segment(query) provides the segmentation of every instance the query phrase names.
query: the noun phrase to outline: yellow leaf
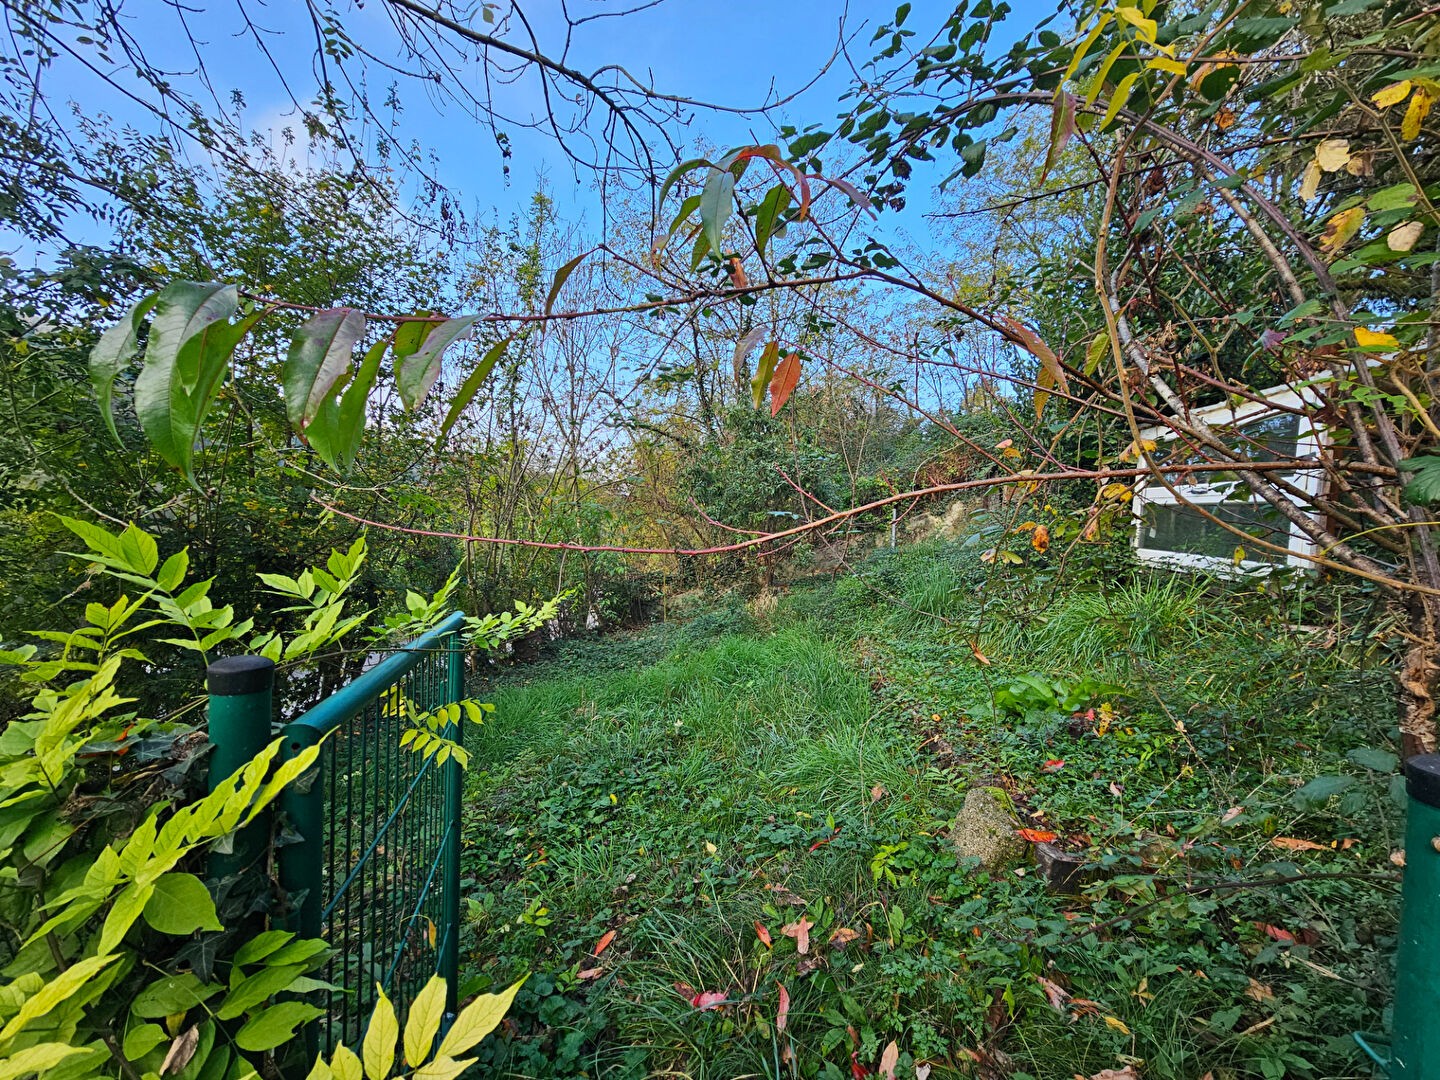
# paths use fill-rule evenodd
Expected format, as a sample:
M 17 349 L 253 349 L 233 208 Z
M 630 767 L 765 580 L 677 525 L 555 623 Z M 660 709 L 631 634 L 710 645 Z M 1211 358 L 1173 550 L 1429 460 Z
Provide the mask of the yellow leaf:
M 1401 138 L 1407 141 L 1417 138 L 1423 121 L 1430 111 L 1433 101 L 1432 95 L 1423 87 L 1417 87 L 1411 99 L 1401 125 Z
M 1133 440 L 1121 454 L 1121 460 L 1128 461 L 1138 459 L 1142 453 L 1151 453 L 1158 447 L 1154 440 L 1142 439 L 1137 442 Z
M 325 1062 L 322 1055 L 317 1054 L 316 1060 L 311 1070 L 307 1075 L 306 1080 L 335 1080 L 335 1073 Z
M 1042 525 L 1038 525 L 1035 529 L 1031 539 L 1032 547 L 1039 553 L 1043 553 L 1048 549 L 1050 542 L 1049 532 L 1046 526 Z
M 1350 159 L 1348 140 L 1343 138 L 1332 138 L 1322 141 L 1316 148 L 1315 159 L 1324 172 L 1334 172 L 1346 166 Z
M 341 1044 L 334 1051 L 330 1065 L 333 1074 L 337 1080 L 362 1080 L 362 1068 L 359 1058 L 347 1047 Z
M 1373 95 L 1371 100 L 1380 108 L 1386 108 L 1402 101 L 1409 95 L 1413 84 L 1408 80 L 1403 80 L 1386 87 Z
M 1411 250 L 1420 237 L 1423 231 L 1423 224 L 1419 221 L 1410 221 L 1396 227 L 1387 235 L 1387 245 L 1391 251 L 1406 252 Z
M 1362 326 L 1357 326 L 1354 331 L 1357 343 L 1361 348 L 1399 348 L 1399 342 L 1392 334 L 1372 331 Z
M 1147 61 L 1147 67 L 1183 76 L 1187 73 L 1187 65 L 1180 61 L 1162 57 L 1156 57 Z
M 1322 170 L 1317 162 L 1312 160 L 1307 165 L 1303 175 L 1299 193 L 1300 198 L 1307 202 L 1313 199 L 1317 193 L 1322 174 Z
M 1101 131 L 1107 127 L 1126 103 L 1139 73 L 1135 72 L 1126 76 L 1121 80 L 1112 96 L 1100 126 Z
M 464 1052 L 477 1044 L 496 1027 L 507 1012 L 516 993 L 525 980 L 523 978 L 498 995 L 481 995 L 464 1008 L 456 1018 L 437 1051 L 437 1058 L 453 1057 Z
M 1107 1026 L 1127 1036 L 1131 1035 L 1131 1031 L 1125 1023 L 1116 1017 L 1111 1016 L 1107 1016 L 1103 1018 Z
M 364 1070 L 370 1080 L 387 1080 L 394 1062 L 396 1042 L 399 1035 L 399 1026 L 393 1006 L 377 983 L 378 996 L 362 1047 Z
M 409 1009 L 403 1038 L 405 1059 L 412 1068 L 418 1066 L 428 1057 L 445 1011 L 446 981 L 437 975 L 432 977 L 414 1000 Z
M 434 1061 L 414 1073 L 414 1080 L 453 1080 L 478 1059 L 474 1058 L 467 1058 L 458 1060 L 446 1057 L 437 1057 Z
M 1154 44 L 1157 39 L 1158 27 L 1156 20 L 1144 17 L 1137 8 L 1122 6 L 1116 9 L 1116 14 L 1119 18 L 1135 27 L 1142 38 L 1149 43 Z
M 1330 218 L 1320 239 L 1319 246 L 1326 254 L 1335 255 L 1357 233 L 1365 218 L 1364 207 L 1356 206 L 1340 212 Z
M 1232 565 L 1237 566 L 1244 562 L 1246 555 L 1245 549 L 1241 546 L 1237 546 L 1232 555 Z

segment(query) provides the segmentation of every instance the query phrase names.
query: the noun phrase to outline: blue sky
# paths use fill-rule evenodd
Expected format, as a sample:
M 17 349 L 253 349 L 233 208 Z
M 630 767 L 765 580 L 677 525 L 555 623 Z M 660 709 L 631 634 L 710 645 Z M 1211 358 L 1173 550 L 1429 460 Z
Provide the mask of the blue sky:
M 570 65 L 587 73 L 605 64 L 619 64 L 666 92 L 731 106 L 746 106 L 800 89 L 832 57 L 843 18 L 856 65 L 871 57 L 874 28 L 894 17 L 894 4 L 815 0 L 665 0 L 657 6 L 621 17 L 598 19 L 578 29 L 568 57 Z M 399 86 L 404 108 L 398 132 L 438 157 L 438 177 L 471 214 L 507 216 L 525 204 L 542 174 L 568 216 L 593 218 L 598 206 L 591 174 L 576 175 L 550 137 L 511 126 L 514 154 L 508 183 L 492 136 L 456 107 L 441 104 L 413 81 Z M 201 0 L 187 18 L 216 93 L 223 102 L 231 89 L 244 92 L 246 125 L 268 130 L 299 123 L 279 79 L 244 32 L 237 0 Z M 265 40 L 296 95 L 306 101 L 315 89 L 313 32 L 300 0 L 240 0 L 255 22 L 273 32 Z M 178 25 L 175 7 L 161 0 L 141 0 L 123 6 L 132 32 L 153 57 L 163 57 L 189 93 L 201 93 L 194 56 Z M 61 61 L 48 83 L 51 100 L 63 94 L 91 114 L 102 111 L 146 131 L 156 128 L 154 118 L 76 64 Z M 784 119 L 797 124 L 831 123 L 855 74 L 843 56 L 820 81 L 784 110 Z M 765 119 L 696 111 L 679 134 L 691 142 L 733 145 L 774 137 Z M 380 0 L 369 0 L 346 15 L 347 33 L 382 60 L 399 59 L 394 30 Z M 545 52 L 558 55 L 565 31 L 558 0 L 541 0 L 525 10 Z M 537 81 L 531 74 L 496 94 L 502 107 L 519 116 L 532 116 L 541 108 Z M 941 26 L 953 5 L 935 0 L 916 0 L 905 25 L 922 38 Z M 1022 0 L 1009 18 L 1005 44 L 1046 14 L 1035 0 Z M 572 18 L 633 6 L 634 0 L 570 0 Z M 370 89 L 372 99 L 383 99 L 388 76 L 375 72 Z M 505 38 L 528 45 L 520 27 L 511 25 Z M 918 222 L 918 208 L 904 215 L 911 230 Z M 477 64 L 461 75 L 476 78 Z

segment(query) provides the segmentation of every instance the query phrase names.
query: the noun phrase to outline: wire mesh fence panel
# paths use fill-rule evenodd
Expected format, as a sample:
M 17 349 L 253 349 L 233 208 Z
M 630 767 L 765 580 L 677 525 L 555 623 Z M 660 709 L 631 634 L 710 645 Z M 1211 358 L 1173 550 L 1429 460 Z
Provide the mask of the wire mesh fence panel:
M 288 792 L 284 803 L 292 831 L 278 851 L 280 877 L 295 910 L 295 926 L 303 935 L 324 937 L 332 951 L 316 1001 L 328 1013 L 306 1033 L 311 1052 L 359 1042 L 381 989 L 401 1013 L 433 974 L 442 974 L 449 981 L 449 1011 L 453 1012 L 458 951 L 459 764 L 401 746 L 401 736 L 427 715 L 459 699 L 463 682 L 457 631 L 464 617 L 457 613 L 285 727 L 289 753 L 323 740 L 317 769 Z M 438 732 L 457 743 L 464 738 L 458 718 Z

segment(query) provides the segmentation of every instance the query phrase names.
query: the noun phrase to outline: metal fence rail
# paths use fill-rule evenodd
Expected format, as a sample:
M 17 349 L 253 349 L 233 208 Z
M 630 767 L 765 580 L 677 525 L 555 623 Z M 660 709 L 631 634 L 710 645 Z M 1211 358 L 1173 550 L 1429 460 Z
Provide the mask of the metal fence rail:
M 463 666 L 459 632 L 465 615 L 456 613 L 284 727 L 286 756 L 324 740 L 317 769 L 284 792 L 280 803 L 294 832 L 277 846 L 278 877 L 296 908 L 292 927 L 305 937 L 324 937 L 334 950 L 323 978 L 339 988 L 316 995 L 329 1014 L 306 1035 L 310 1050 L 329 1050 L 342 1041 L 357 1046 L 381 986 L 401 1013 L 432 974 L 441 974 L 448 983 L 447 1013 L 455 1012 L 458 978 L 461 767 L 453 758 L 442 765 L 399 745 L 400 736 L 419 714 L 463 698 Z M 463 735 L 459 719 L 441 733 L 459 742 Z

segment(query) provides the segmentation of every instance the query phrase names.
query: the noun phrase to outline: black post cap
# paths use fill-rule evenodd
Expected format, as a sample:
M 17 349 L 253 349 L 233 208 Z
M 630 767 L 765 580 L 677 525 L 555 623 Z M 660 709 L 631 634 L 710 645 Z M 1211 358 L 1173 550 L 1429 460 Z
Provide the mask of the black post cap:
M 1406 763 L 1407 790 L 1410 798 L 1436 808 L 1440 808 L 1440 754 L 1432 753 L 1410 758 Z
M 206 673 L 206 686 L 209 694 L 219 696 L 237 696 L 263 692 L 272 688 L 275 666 L 275 662 L 262 656 L 242 655 L 223 658 L 210 664 Z

